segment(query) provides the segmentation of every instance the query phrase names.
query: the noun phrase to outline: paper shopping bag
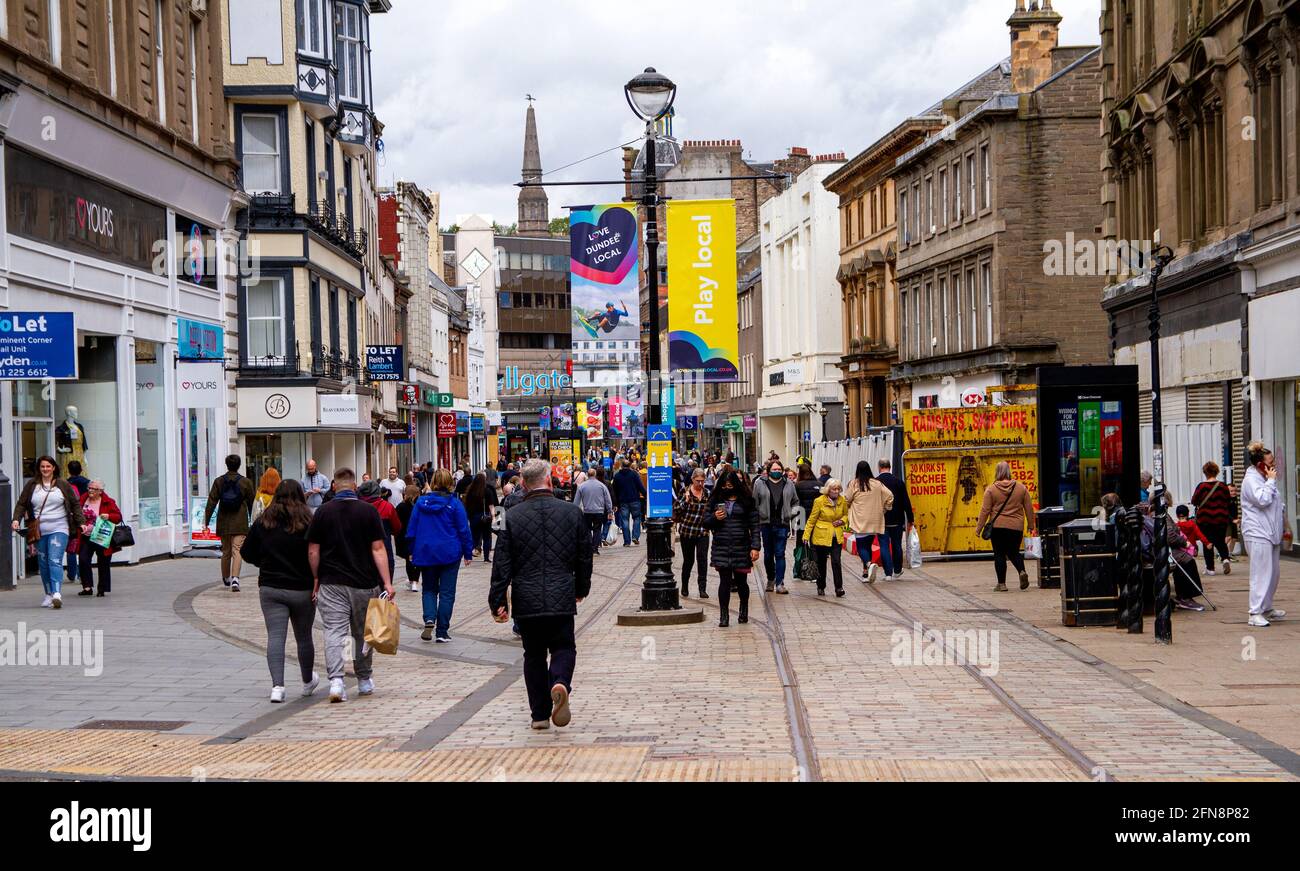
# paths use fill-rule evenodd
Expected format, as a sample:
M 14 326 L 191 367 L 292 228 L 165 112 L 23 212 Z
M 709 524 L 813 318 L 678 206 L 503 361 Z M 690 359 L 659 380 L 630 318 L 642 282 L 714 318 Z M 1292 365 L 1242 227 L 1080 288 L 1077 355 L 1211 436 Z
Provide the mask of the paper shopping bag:
M 400 631 L 400 614 L 397 604 L 391 600 L 375 598 L 369 601 L 365 622 L 364 640 L 374 651 L 384 655 L 395 655 L 398 650 Z

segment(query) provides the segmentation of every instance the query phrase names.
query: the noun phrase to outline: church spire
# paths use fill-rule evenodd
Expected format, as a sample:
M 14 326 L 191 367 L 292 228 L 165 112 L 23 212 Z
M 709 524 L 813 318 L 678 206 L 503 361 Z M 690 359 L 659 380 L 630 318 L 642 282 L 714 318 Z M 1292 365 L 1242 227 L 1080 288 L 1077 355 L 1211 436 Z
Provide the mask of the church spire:
M 521 189 L 518 200 L 518 234 L 525 236 L 549 236 L 549 201 L 543 187 L 527 187 Z M 530 94 L 526 120 L 525 143 L 522 173 L 522 180 L 526 182 L 536 182 L 542 179 L 542 168 L 533 100 Z

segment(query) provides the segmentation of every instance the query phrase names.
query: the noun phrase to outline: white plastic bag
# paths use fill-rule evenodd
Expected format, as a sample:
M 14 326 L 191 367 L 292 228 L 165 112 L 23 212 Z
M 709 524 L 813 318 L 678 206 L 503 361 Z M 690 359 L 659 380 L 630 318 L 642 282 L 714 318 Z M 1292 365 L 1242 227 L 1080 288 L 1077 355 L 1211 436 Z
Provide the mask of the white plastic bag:
M 918 532 L 914 528 L 908 533 L 907 548 L 907 558 L 908 566 L 912 569 L 918 569 L 922 567 L 922 558 L 921 549 Z
M 1041 537 L 1034 536 L 1025 538 L 1024 559 L 1029 560 L 1042 560 L 1042 541 Z
M 616 544 L 618 537 L 618 531 L 616 527 L 611 526 L 611 529 L 608 535 L 604 540 L 604 546 L 611 547 Z

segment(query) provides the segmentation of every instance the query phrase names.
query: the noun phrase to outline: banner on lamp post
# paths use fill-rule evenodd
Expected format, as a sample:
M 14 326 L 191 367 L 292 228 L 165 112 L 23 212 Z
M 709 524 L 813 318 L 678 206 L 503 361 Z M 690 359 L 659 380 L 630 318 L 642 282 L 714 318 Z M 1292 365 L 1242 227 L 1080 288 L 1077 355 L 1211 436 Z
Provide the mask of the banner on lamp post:
M 734 200 L 700 200 L 696 201 L 670 201 L 667 207 L 668 251 L 669 362 L 672 377 L 682 376 L 704 383 L 735 383 L 739 377 L 739 352 L 736 255 L 736 217 Z
M 637 214 L 633 206 L 625 204 L 609 204 L 572 208 L 570 217 L 572 324 L 572 339 L 575 351 L 591 342 L 640 342 L 640 327 L 635 306 L 639 299 L 639 251 Z

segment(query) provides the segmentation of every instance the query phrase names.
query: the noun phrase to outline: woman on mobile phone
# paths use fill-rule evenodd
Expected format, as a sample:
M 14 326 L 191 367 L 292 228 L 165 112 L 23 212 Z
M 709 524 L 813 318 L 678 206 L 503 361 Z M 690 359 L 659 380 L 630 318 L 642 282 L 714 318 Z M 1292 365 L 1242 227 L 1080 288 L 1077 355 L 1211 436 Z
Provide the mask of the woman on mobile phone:
M 1242 535 L 1250 563 L 1250 610 L 1248 622 L 1251 627 L 1263 628 L 1286 617 L 1286 612 L 1272 607 L 1280 576 L 1280 555 L 1283 542 L 1290 543 L 1293 535 L 1287 524 L 1284 501 L 1277 487 L 1277 469 L 1273 453 L 1257 440 L 1247 448 L 1249 466 L 1243 478 L 1241 491 Z

